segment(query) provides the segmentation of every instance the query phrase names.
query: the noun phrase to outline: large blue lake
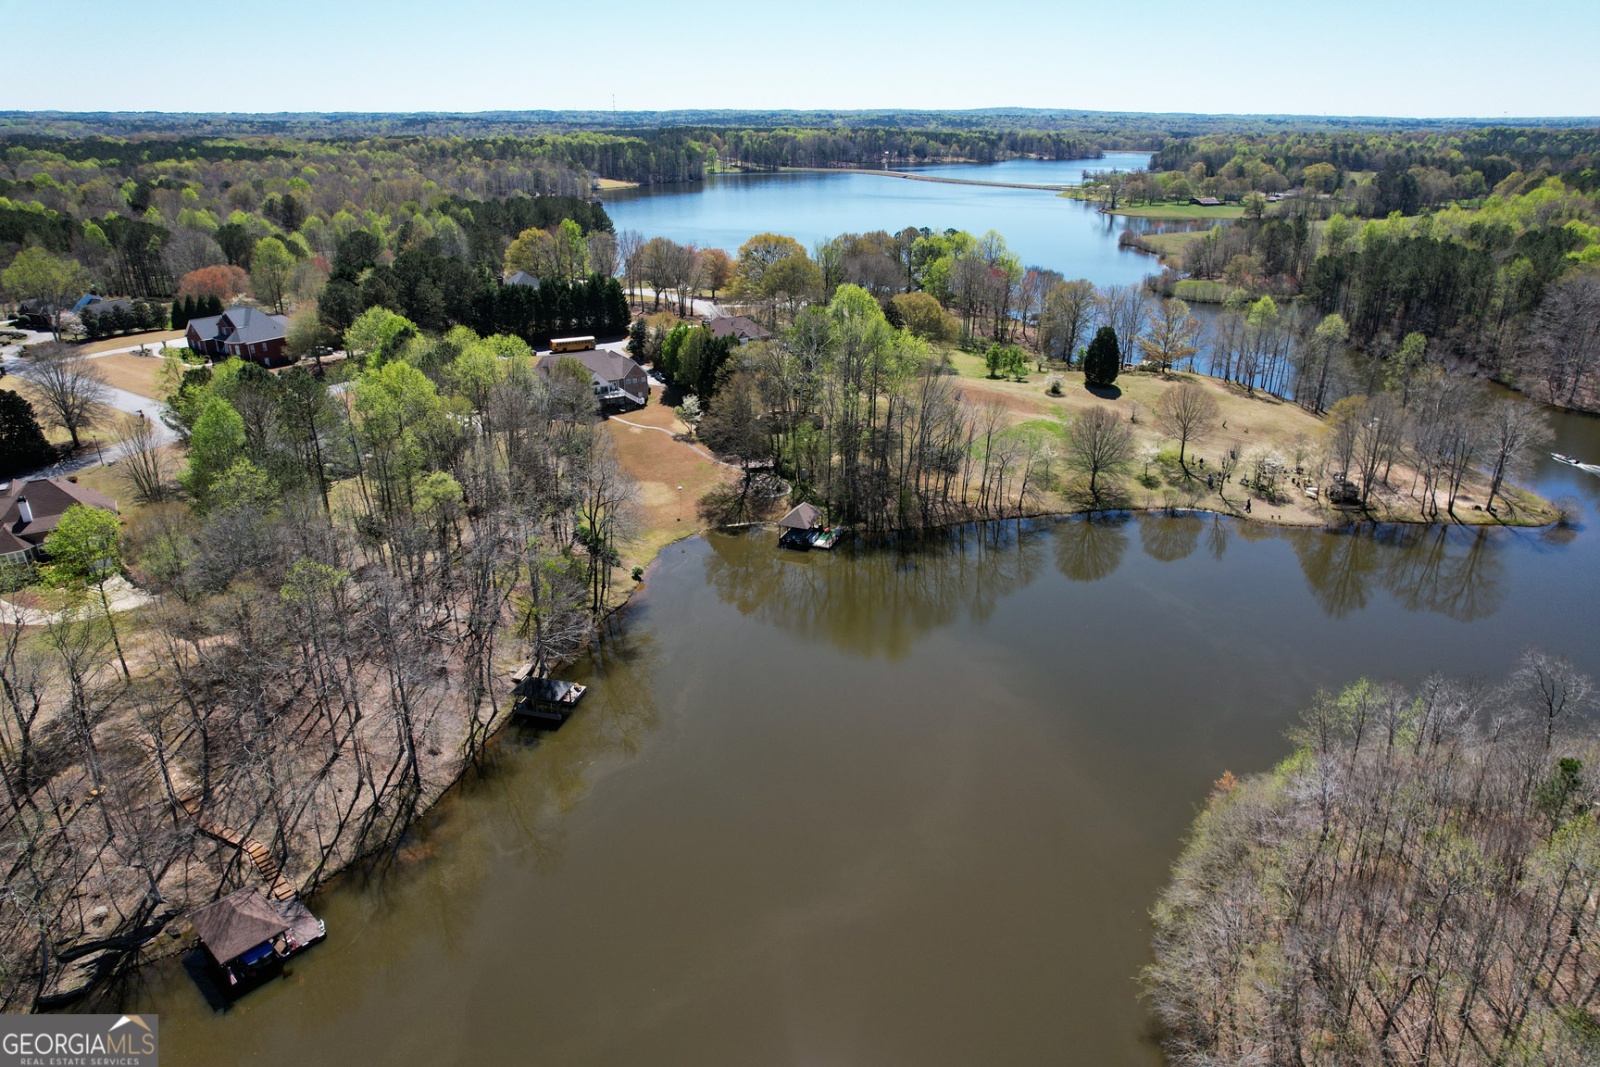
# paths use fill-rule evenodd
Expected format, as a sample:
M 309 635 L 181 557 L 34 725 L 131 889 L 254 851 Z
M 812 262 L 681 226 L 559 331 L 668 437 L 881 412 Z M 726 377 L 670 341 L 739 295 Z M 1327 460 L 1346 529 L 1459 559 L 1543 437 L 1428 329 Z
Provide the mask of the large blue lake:
M 1002 234 L 1026 265 L 1053 268 L 1069 278 L 1085 277 L 1100 285 L 1133 283 L 1158 269 L 1153 258 L 1117 246 L 1126 221 L 1099 213 L 1094 205 L 1062 198 L 1048 191 L 910 180 L 859 172 L 714 175 L 703 182 L 642 188 L 609 194 L 605 206 L 616 228 L 734 252 L 752 235 L 769 231 L 793 237 L 808 247 L 843 233 L 918 227 L 964 229 L 979 235 L 992 228 Z M 1128 169 L 1148 163 L 1148 155 L 1127 153 L 1096 160 L 1048 161 L 1015 160 L 991 165 L 950 164 L 919 168 L 917 172 L 990 181 L 1042 184 L 1081 184 L 1083 169 Z
M 1114 171 L 1131 171 L 1147 168 L 1151 154 L 1142 152 L 1112 152 L 1099 157 L 1065 160 L 1015 159 L 989 164 L 949 163 L 912 165 L 895 168 L 923 174 L 987 181 L 1074 186 L 1082 185 L 1086 174 L 1091 176 Z

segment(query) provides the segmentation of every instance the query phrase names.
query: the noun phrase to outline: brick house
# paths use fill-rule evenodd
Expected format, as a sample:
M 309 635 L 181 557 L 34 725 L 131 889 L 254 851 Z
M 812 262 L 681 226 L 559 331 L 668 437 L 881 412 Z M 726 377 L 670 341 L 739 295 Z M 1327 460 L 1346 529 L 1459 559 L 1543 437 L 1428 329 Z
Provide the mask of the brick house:
M 188 323 L 186 336 L 189 349 L 217 359 L 236 357 L 269 367 L 286 364 L 288 360 L 284 353 L 288 321 L 286 316 L 273 316 L 249 307 L 235 306 L 220 315 L 193 319 Z

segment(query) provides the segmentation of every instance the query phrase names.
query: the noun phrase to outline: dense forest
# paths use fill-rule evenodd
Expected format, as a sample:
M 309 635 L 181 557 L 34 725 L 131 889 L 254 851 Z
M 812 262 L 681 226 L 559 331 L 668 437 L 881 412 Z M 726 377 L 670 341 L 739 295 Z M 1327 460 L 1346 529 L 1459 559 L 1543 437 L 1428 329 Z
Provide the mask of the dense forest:
M 623 271 L 632 284 L 650 262 L 654 289 L 696 290 L 698 253 L 671 270 L 640 236 L 615 235 L 602 207 L 585 199 L 593 175 L 647 181 L 698 177 L 710 164 L 821 165 L 954 156 L 974 159 L 1094 153 L 1116 142 L 1073 123 L 1093 116 L 966 113 L 959 128 L 920 127 L 864 113 L 817 125 L 691 126 L 636 130 L 543 127 L 522 135 L 474 130 L 469 136 L 286 137 L 295 121 L 265 118 L 227 128 L 227 116 L 127 120 L 128 129 L 71 140 L 50 135 L 48 116 L 14 120 L 0 168 L 0 261 L 36 248 L 83 268 L 74 284 L 137 300 L 170 300 L 197 271 L 238 267 L 270 309 L 320 306 L 321 336 L 302 331 L 300 349 L 331 346 L 364 309 L 381 304 L 428 331 L 459 325 L 537 342 L 559 332 L 621 332 L 620 300 L 603 278 Z M 1520 129 L 1471 124 L 1314 123 L 1290 132 L 1260 118 L 1184 131 L 1157 116 L 1128 129 L 1160 131 L 1151 169 L 1105 177 L 1087 192 L 1125 203 L 1185 201 L 1199 195 L 1241 205 L 1243 218 L 1194 237 L 1168 258 L 1176 269 L 1153 284 L 1163 294 L 1221 302 L 1234 319 L 1270 297 L 1279 326 L 1305 344 L 1321 318 L 1336 314 L 1345 325 L 1344 343 L 1365 352 L 1377 368 L 1367 382 L 1386 378 L 1406 336 L 1422 335 L 1431 365 L 1465 362 L 1553 403 L 1595 406 L 1600 342 L 1592 313 L 1600 230 L 1592 198 L 1596 132 L 1572 123 Z M 949 235 L 916 234 L 895 251 L 833 244 L 817 259 L 815 285 L 803 258 L 779 269 L 752 300 L 790 315 L 847 281 L 865 286 L 886 308 L 899 292 L 925 292 L 959 316 L 962 335 L 1051 346 L 1047 356 L 1071 358 L 1079 339 L 1062 348 L 1060 331 L 1030 331 L 1053 281 L 1049 271 L 984 256 L 932 256 L 956 272 L 923 274 L 909 256 Z M 540 294 L 506 292 L 495 282 L 515 270 L 555 283 Z M 1259 359 L 1222 361 L 1250 383 Z M 1262 348 L 1279 368 L 1288 364 L 1289 347 L 1275 342 Z M 10 286 L 12 300 L 44 295 L 43 284 Z M 1119 330 L 1123 353 L 1139 352 L 1131 330 Z M 1288 379 L 1270 370 L 1260 383 L 1277 390 Z M 1013 119 L 1043 128 L 983 126 Z M 1332 403 L 1320 381 L 1313 406 Z
M 1413 690 L 1366 680 L 1317 698 L 1293 733 L 1296 753 L 1268 775 L 1220 778 L 1154 913 L 1156 960 L 1144 975 L 1148 994 L 1167 1029 L 1165 1043 L 1176 1064 L 1519 1064 L 1578 1067 L 1600 1061 L 1600 821 L 1593 683 L 1558 656 L 1531 650 L 1503 686 L 1433 677 Z
M 1505 124 L 1507 120 L 1429 119 L 1283 114 L 1234 115 L 1122 112 L 1002 107 L 961 110 L 859 110 L 845 109 L 777 110 L 697 109 L 654 111 L 496 111 L 464 113 L 283 113 L 279 114 L 79 112 L 0 112 L 0 131 L 44 134 L 57 137 L 160 135 L 203 137 L 258 137 L 275 135 L 299 138 L 346 139 L 398 136 L 493 136 L 581 130 L 634 131 L 690 126 L 726 129 L 817 128 L 856 128 L 1035 131 L 1118 138 L 1104 148 L 1157 148 L 1167 139 L 1221 135 L 1268 136 L 1286 131 L 1433 132 L 1469 130 Z M 1581 128 L 1593 124 L 1582 118 L 1519 119 L 1517 124 L 1549 129 Z

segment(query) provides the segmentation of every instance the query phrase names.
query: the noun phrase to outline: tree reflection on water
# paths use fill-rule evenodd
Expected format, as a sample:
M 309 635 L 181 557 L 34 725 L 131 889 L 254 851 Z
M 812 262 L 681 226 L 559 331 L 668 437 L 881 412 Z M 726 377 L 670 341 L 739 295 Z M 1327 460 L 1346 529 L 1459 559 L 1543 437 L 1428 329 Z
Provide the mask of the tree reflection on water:
M 932 535 L 874 546 L 848 545 L 832 551 L 803 553 L 777 548 L 771 531 L 707 535 L 706 578 L 719 597 L 745 615 L 777 626 L 807 640 L 826 641 L 843 650 L 898 659 L 906 655 L 918 638 L 963 616 L 979 622 L 988 618 L 1000 600 L 1035 581 L 1045 564 L 1051 529 L 1031 523 L 998 522 L 958 527 Z
M 1382 588 L 1407 610 L 1437 613 L 1462 622 L 1487 618 L 1503 604 L 1505 561 L 1494 530 L 1436 527 L 1367 525 L 1343 530 L 1294 531 L 1291 536 L 1302 571 L 1315 598 L 1329 615 L 1340 618 L 1366 607 L 1375 589 Z
M 1129 520 L 1126 512 L 1104 512 L 1063 521 L 1055 526 L 1055 558 L 1057 570 L 1070 581 L 1093 582 L 1110 576 L 1120 565 L 1130 543 L 1125 528 Z
M 1037 580 L 1052 555 L 1056 570 L 1069 581 L 1091 583 L 1111 577 L 1124 563 L 1134 523 L 1145 555 L 1164 564 L 1187 560 L 1204 544 L 1206 552 L 1194 565 L 1222 562 L 1232 542 L 1288 541 L 1316 604 L 1336 619 L 1366 609 L 1382 591 L 1407 610 L 1437 613 L 1462 622 L 1489 617 L 1503 604 L 1505 563 L 1500 531 L 1446 527 L 1360 526 L 1342 530 L 1280 528 L 1201 513 L 1147 513 L 1105 512 L 1056 520 L 969 525 L 922 537 L 806 554 L 778 549 L 771 531 L 709 534 L 705 578 L 721 600 L 748 616 L 804 638 L 869 656 L 904 657 L 919 637 L 962 618 L 983 622 L 1003 599 Z

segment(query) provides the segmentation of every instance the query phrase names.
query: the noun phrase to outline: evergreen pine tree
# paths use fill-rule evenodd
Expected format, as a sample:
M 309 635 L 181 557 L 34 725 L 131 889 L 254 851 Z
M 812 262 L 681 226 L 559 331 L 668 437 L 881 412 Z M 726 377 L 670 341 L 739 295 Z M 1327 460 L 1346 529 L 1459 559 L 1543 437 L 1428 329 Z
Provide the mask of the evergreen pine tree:
M 0 389 L 0 477 L 10 477 L 50 465 L 56 458 L 56 452 L 47 442 L 30 403 L 14 391 Z
M 635 361 L 644 362 L 648 339 L 648 327 L 642 317 L 633 322 L 629 330 L 628 352 Z
M 1091 386 L 1109 387 L 1116 381 L 1120 365 L 1120 352 L 1115 330 L 1108 326 L 1103 326 L 1097 332 L 1087 349 L 1083 363 L 1086 383 Z
M 188 319 L 185 313 L 183 300 L 175 297 L 172 303 L 170 314 L 171 320 L 172 329 L 185 329 Z
M 630 312 L 625 294 L 619 281 L 615 278 L 610 278 L 605 281 L 606 287 L 607 323 L 606 332 L 612 334 L 623 333 L 629 329 L 630 321 Z

